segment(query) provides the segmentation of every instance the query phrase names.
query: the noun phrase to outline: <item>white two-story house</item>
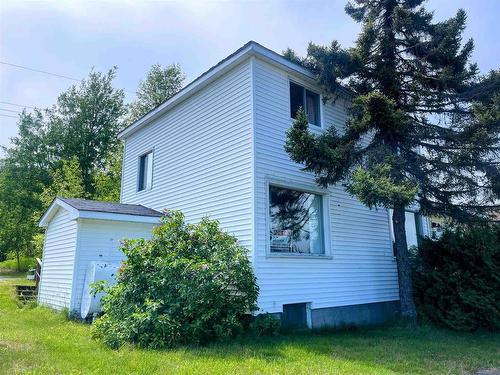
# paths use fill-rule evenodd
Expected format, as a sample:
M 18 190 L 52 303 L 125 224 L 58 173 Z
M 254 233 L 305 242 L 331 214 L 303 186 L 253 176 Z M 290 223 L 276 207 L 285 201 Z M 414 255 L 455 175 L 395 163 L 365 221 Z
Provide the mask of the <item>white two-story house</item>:
M 124 145 L 121 203 L 124 207 L 139 205 L 158 211 L 168 208 L 182 210 L 188 221 L 196 221 L 206 216 L 219 220 L 223 228 L 237 237 L 241 245 L 248 248 L 260 289 L 258 304 L 261 311 L 281 314 L 285 323 L 313 327 L 332 325 L 382 322 L 398 310 L 398 285 L 396 263 L 393 255 L 390 217 L 386 209 L 370 210 L 338 186 L 322 189 L 315 184 L 313 175 L 302 171 L 301 166 L 291 161 L 284 149 L 286 134 L 299 107 L 305 108 L 313 132 L 320 133 L 333 124 L 341 132 L 345 124 L 350 98 L 347 92 L 334 101 L 325 102 L 311 72 L 254 42 L 249 42 L 196 79 L 173 97 L 118 134 Z M 427 220 L 409 211 L 407 217 L 408 243 L 417 245 L 417 234 L 428 234 Z M 46 217 L 43 225 L 50 226 L 51 214 Z

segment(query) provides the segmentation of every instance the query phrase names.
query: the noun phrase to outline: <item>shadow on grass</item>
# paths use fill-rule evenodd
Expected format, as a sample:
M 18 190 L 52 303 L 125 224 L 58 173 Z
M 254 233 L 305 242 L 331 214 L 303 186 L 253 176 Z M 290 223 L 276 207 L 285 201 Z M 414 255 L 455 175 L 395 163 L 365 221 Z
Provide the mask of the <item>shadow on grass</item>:
M 118 351 L 114 351 L 91 339 L 88 325 L 68 321 L 46 308 L 18 309 L 11 295 L 14 281 L 0 282 L 0 319 L 7 318 L 0 325 L 0 335 L 5 347 L 0 347 L 0 356 L 7 353 L 10 359 L 0 364 L 0 374 L 24 363 L 28 367 L 37 365 L 40 373 L 68 373 L 72 372 L 93 373 L 173 373 L 259 373 L 288 374 L 292 373 L 311 374 L 321 373 L 354 374 L 466 374 L 480 368 L 500 366 L 500 334 L 491 332 L 459 333 L 424 325 L 412 330 L 402 326 L 390 325 L 368 328 L 286 334 L 276 337 L 240 338 L 227 342 L 221 342 L 202 347 L 184 347 L 168 350 L 144 350 L 127 345 Z M 25 343 L 34 344 L 31 351 L 23 347 Z
M 413 329 L 395 324 L 378 327 L 288 334 L 277 337 L 268 337 L 251 339 L 245 338 L 236 339 L 230 343 L 219 343 L 200 348 L 185 349 L 187 354 L 193 357 L 218 358 L 222 360 L 238 359 L 243 360 L 253 358 L 271 363 L 284 362 L 290 364 L 303 362 L 310 365 L 311 369 L 320 364 L 325 365 L 328 361 L 333 366 L 347 362 L 360 369 L 370 369 L 374 371 L 402 373 L 443 373 L 464 374 L 482 367 L 495 367 L 500 365 L 499 349 L 500 345 L 500 334 L 487 332 L 465 333 L 454 332 L 429 326 L 421 326 Z

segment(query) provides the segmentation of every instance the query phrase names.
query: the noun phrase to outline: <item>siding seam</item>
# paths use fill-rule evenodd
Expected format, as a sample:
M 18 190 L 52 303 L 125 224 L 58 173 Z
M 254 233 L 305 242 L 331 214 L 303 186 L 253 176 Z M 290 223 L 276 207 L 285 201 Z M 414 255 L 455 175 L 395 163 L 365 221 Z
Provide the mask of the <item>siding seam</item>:
M 80 244 L 81 224 L 80 220 L 77 220 L 76 225 L 76 237 L 74 246 L 73 259 L 73 271 L 71 289 L 71 293 L 69 307 L 70 311 L 76 310 L 76 307 L 74 305 L 76 294 L 75 292 L 77 287 L 76 279 L 77 279 L 78 262 L 79 248 Z

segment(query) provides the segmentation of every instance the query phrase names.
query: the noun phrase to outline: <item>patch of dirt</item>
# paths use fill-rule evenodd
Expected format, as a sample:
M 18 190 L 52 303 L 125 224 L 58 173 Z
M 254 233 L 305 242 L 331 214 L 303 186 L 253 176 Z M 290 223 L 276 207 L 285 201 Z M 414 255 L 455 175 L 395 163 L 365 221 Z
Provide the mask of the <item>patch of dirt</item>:
M 17 351 L 23 351 L 32 349 L 32 345 L 30 344 L 24 343 L 20 343 L 9 341 L 0 341 L 0 349 L 5 349 Z

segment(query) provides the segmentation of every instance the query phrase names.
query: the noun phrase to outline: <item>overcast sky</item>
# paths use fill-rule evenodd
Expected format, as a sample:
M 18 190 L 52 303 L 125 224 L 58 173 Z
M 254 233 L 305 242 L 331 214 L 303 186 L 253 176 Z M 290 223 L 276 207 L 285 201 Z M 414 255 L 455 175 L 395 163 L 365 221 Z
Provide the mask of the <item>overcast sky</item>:
M 248 41 L 254 40 L 278 52 L 290 47 L 303 54 L 309 41 L 325 44 L 336 38 L 343 46 L 351 46 L 359 31 L 359 26 L 344 14 L 345 0 L 319 1 L 242 1 L 122 2 L 17 1 L 1 0 L 0 6 L 0 145 L 8 145 L 10 137 L 16 135 L 16 112 L 23 108 L 5 103 L 44 108 L 53 104 L 59 94 L 72 84 L 71 80 L 20 69 L 6 64 L 15 64 L 76 78 L 85 77 L 92 67 L 103 72 L 115 65 L 119 68 L 115 83 L 117 87 L 133 92 L 151 65 L 155 63 L 166 64 L 179 63 L 190 81 Z M 475 41 L 474 59 L 483 72 L 499 67 L 500 47 L 500 0 L 430 0 L 426 7 L 435 10 L 436 19 L 451 17 L 460 6 L 467 11 L 469 18 L 465 37 L 473 37 Z M 126 101 L 133 100 L 133 93 L 126 93 Z

